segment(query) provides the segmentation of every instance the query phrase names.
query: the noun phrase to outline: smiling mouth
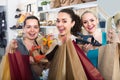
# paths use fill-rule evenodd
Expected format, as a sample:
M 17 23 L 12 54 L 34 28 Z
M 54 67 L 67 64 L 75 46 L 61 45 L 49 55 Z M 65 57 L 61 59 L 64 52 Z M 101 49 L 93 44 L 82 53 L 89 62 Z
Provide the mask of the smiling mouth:
M 66 29 L 59 29 L 59 32 L 61 33 Z
M 28 34 L 32 37 L 34 37 L 36 35 L 34 34 Z
M 88 27 L 89 30 L 91 30 L 95 27 Z

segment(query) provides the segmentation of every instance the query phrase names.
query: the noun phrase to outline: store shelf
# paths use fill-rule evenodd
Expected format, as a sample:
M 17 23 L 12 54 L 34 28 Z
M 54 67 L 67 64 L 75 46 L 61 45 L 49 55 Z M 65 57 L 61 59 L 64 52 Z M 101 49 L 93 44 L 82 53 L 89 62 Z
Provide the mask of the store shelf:
M 57 12 L 62 9 L 67 8 L 73 8 L 75 10 L 83 8 L 93 7 L 97 6 L 97 1 L 93 1 L 93 2 L 82 3 L 80 4 L 72 5 L 63 7 L 50 9 L 48 10 L 40 11 L 40 13 L 53 12 Z
M 71 6 L 59 7 L 59 8 L 46 9 L 46 10 L 40 11 L 38 12 L 39 14 L 43 14 L 39 17 L 42 18 L 43 16 L 45 16 L 45 21 L 49 21 L 49 20 L 54 21 L 56 19 L 57 14 L 61 10 L 66 8 L 70 8 L 74 10 L 78 10 L 79 11 L 80 9 L 87 9 L 87 8 L 97 7 L 98 5 L 97 5 L 97 1 L 93 1 L 93 2 L 86 2 L 87 3 L 75 4 L 75 5 L 70 5 Z M 49 33 L 58 34 L 59 33 L 56 26 L 40 26 L 41 29 L 44 34 L 49 34 Z M 47 25 L 48 22 L 40 22 L 41 25 Z M 43 15 L 44 14 L 44 15 Z

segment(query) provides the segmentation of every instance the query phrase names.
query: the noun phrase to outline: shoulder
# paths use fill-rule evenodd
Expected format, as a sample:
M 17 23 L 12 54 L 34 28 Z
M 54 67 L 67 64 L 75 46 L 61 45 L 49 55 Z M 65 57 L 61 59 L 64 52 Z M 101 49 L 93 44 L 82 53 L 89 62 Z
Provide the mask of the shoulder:
M 73 35 L 71 35 L 71 40 L 77 41 L 76 40 L 77 37 Z
M 18 44 L 18 46 L 19 46 L 23 45 L 23 41 L 22 38 L 17 38 L 16 40 Z

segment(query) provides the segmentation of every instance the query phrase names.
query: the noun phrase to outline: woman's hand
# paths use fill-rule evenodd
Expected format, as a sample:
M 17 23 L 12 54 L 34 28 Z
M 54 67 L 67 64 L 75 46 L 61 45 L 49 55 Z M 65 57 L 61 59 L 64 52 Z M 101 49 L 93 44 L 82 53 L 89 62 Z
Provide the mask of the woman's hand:
M 94 49 L 94 46 L 91 44 L 86 44 L 82 46 L 83 51 L 86 53 L 90 50 Z
M 6 49 L 6 53 L 14 53 L 16 49 L 18 46 L 17 42 L 14 38 L 7 46 Z
M 33 56 L 29 56 L 29 58 L 30 64 L 35 63 Z
M 114 29 L 110 29 L 107 34 L 107 39 L 109 43 L 116 42 L 120 42 L 118 35 Z

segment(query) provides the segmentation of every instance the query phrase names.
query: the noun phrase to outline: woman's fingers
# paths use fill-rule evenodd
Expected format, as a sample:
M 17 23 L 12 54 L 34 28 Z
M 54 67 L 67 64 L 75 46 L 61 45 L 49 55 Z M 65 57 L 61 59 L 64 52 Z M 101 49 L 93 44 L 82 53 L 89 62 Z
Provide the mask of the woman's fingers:
M 119 38 L 118 35 L 114 29 L 112 29 L 108 31 L 107 38 L 108 42 L 111 42 L 109 43 L 114 42 L 119 42 Z
M 93 49 L 93 46 L 90 44 L 84 44 L 86 45 L 82 45 L 84 46 L 82 47 L 85 52 L 89 52 L 88 51 Z
M 14 53 L 17 47 L 18 47 L 17 42 L 15 39 L 11 41 L 6 48 L 6 52 L 9 53 Z

